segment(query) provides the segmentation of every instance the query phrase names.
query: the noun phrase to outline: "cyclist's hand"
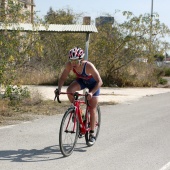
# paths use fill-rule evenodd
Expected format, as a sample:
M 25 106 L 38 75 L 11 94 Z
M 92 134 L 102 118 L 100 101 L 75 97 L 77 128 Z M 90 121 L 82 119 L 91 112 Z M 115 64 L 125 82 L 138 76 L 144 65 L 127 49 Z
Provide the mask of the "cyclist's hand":
M 57 88 L 54 92 L 55 93 L 54 102 L 56 99 L 57 97 L 57 101 L 58 100 L 60 92 Z
M 87 98 L 87 100 L 90 100 L 92 98 L 93 94 L 92 93 L 88 93 Z
M 54 92 L 57 97 L 60 93 L 59 89 L 56 89 Z

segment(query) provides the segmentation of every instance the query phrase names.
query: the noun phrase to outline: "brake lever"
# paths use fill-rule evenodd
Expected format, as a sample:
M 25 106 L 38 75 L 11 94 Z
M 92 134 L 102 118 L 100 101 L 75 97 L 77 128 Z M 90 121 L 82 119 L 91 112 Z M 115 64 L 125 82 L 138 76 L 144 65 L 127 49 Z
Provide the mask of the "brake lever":
M 75 100 L 78 100 L 79 94 L 80 93 L 76 92 L 73 94 Z
M 59 98 L 59 90 L 57 89 L 53 92 L 55 93 L 54 102 L 56 99 L 57 98 L 58 103 L 62 103 L 61 102 Z

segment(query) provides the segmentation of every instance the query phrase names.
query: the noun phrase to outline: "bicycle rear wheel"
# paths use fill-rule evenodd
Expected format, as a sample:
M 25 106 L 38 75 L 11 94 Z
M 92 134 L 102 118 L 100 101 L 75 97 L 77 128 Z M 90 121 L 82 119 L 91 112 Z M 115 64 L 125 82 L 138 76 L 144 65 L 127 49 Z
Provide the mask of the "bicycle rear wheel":
M 99 134 L 101 123 L 101 114 L 100 107 L 98 104 L 96 111 L 96 122 L 94 131 L 95 139 L 96 141 L 97 139 Z M 88 144 L 89 139 L 89 135 L 90 133 L 88 130 L 85 135 L 85 138 L 87 146 L 92 146 Z M 89 124 L 90 127 L 90 121 L 86 123 Z M 88 121 L 87 119 L 86 121 Z
M 60 150 L 64 157 L 71 155 L 74 149 L 78 138 L 79 130 L 79 122 L 75 113 L 75 112 L 74 108 L 69 108 L 65 113 L 62 119 L 62 121 L 60 126 L 59 141 Z

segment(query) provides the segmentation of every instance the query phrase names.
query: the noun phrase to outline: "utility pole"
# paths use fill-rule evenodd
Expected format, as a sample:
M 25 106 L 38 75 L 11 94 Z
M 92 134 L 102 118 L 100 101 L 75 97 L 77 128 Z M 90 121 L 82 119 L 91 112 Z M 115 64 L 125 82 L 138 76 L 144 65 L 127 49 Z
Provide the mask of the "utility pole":
M 166 41 L 165 46 L 165 55 L 164 62 L 166 66 L 167 55 L 167 51 L 168 43 Z
M 153 21 L 153 0 L 151 0 L 151 16 L 150 29 L 150 53 L 152 50 L 152 38 L 153 26 L 152 27 Z
M 89 45 L 90 33 L 86 33 L 86 38 L 85 51 L 85 55 L 84 59 L 87 60 L 88 60 L 88 51 Z M 91 17 L 87 17 L 87 16 L 83 18 L 83 25 L 90 25 L 91 23 Z

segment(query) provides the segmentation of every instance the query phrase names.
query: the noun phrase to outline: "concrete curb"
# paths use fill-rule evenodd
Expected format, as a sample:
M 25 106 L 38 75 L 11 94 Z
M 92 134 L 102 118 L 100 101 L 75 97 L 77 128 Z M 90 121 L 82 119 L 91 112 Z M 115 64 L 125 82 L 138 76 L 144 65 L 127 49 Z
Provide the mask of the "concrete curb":
M 141 97 L 153 95 L 170 92 L 170 88 L 116 88 L 102 87 L 101 89 L 101 93 L 99 97 L 99 101 L 102 102 L 112 102 L 119 103 L 128 102 L 140 99 Z M 54 91 L 56 88 L 56 86 L 27 86 L 33 93 L 36 91 L 41 94 L 44 100 L 53 100 L 54 98 Z M 64 101 L 68 100 L 66 95 L 61 95 L 60 98 L 62 102 L 62 100 Z M 62 89 L 62 91 L 66 91 L 67 87 L 65 85 Z M 80 93 L 83 93 L 83 91 L 80 91 Z

